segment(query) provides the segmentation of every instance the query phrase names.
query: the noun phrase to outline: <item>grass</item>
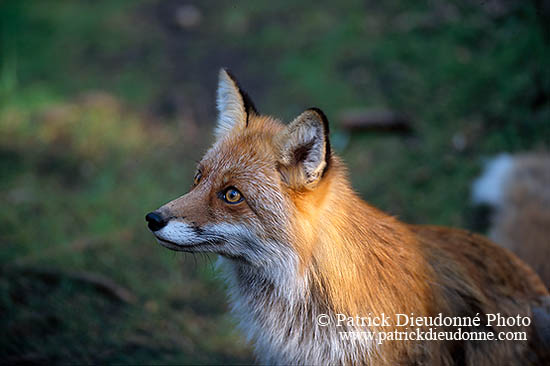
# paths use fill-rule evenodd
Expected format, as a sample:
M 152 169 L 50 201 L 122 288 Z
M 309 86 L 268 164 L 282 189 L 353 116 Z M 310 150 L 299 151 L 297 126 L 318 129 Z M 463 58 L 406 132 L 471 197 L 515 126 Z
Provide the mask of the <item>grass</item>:
M 143 214 L 188 190 L 196 161 L 212 139 L 215 78 L 219 66 L 230 66 L 262 111 L 288 120 L 313 104 L 323 109 L 330 118 L 336 149 L 348 163 L 354 188 L 369 202 L 409 222 L 475 228 L 468 200 L 470 185 L 485 157 L 504 151 L 512 152 L 548 148 L 550 137 L 550 39 L 539 18 L 543 16 L 530 4 L 510 1 L 495 10 L 485 2 L 388 1 L 376 6 L 358 0 L 320 5 L 315 2 L 283 2 L 195 3 L 202 15 L 199 25 L 187 29 L 176 22 L 178 2 L 145 0 L 135 2 L 35 1 L 0 2 L 0 197 L 6 208 L 0 212 L 0 272 L 0 311 L 3 315 L 0 354 L 6 363 L 244 363 L 253 360 L 227 311 L 223 286 L 210 265 L 215 258 L 173 254 L 157 246 L 144 224 Z M 412 118 L 414 133 L 407 137 L 378 134 L 352 134 L 340 128 L 339 117 L 346 109 L 360 107 L 387 108 L 404 112 Z M 138 301 L 119 301 L 70 275 L 75 272 L 97 273 L 132 291 Z M 55 276 L 44 276 L 40 270 L 53 271 Z

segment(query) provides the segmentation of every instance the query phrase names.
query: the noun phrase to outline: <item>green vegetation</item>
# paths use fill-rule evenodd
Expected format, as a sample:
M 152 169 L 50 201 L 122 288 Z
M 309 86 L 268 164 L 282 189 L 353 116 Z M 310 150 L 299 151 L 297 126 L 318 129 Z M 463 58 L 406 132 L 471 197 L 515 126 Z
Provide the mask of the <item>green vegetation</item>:
M 348 163 L 354 187 L 367 201 L 410 222 L 472 227 L 469 186 L 485 157 L 504 151 L 512 152 L 547 148 L 550 141 L 550 40 L 545 15 L 527 2 L 441 1 L 332 2 L 321 5 L 317 2 L 194 2 L 195 22 L 183 19 L 190 12 L 177 2 L 155 0 L 129 1 L 21 1 L 0 1 L 0 199 L 4 208 L 0 213 L 0 308 L 3 336 L 0 340 L 0 354 L 4 362 L 115 363 L 245 363 L 252 358 L 227 311 L 224 290 L 211 265 L 215 258 L 169 252 L 157 245 L 145 226 L 144 214 L 186 191 L 190 184 L 195 162 L 210 142 L 214 116 L 214 91 L 218 67 L 230 66 L 261 111 L 287 120 L 313 104 L 328 114 L 336 147 Z M 340 125 L 341 111 L 359 107 L 385 108 L 404 112 L 413 120 L 413 135 L 357 134 L 350 136 Z M 90 274 L 115 283 L 131 292 L 132 298 L 118 298 L 112 289 L 81 278 Z

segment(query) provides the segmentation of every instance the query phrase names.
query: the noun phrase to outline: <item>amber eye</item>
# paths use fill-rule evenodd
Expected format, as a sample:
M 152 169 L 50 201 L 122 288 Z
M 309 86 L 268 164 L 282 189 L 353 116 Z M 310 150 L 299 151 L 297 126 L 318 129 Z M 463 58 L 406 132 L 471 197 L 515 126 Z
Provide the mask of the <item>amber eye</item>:
M 235 188 L 234 187 L 230 187 L 225 190 L 225 191 L 223 195 L 223 198 L 227 203 L 234 204 L 241 202 L 243 198 L 241 193 Z
M 202 177 L 202 173 L 199 171 L 198 170 L 194 177 L 194 179 L 193 186 L 194 186 L 198 185 Z

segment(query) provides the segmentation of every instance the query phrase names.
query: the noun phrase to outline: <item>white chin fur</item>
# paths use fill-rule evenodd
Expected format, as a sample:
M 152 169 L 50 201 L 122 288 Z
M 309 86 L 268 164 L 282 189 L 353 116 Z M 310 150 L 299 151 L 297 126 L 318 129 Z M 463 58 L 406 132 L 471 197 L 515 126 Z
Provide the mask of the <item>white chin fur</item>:
M 176 245 L 168 246 L 170 243 L 182 246 L 192 245 L 200 243 L 200 238 L 195 232 L 191 226 L 185 223 L 176 221 L 170 221 L 167 225 L 160 230 L 154 232 L 154 235 L 160 240 L 165 242 L 161 244 L 170 248 L 171 249 L 177 249 Z

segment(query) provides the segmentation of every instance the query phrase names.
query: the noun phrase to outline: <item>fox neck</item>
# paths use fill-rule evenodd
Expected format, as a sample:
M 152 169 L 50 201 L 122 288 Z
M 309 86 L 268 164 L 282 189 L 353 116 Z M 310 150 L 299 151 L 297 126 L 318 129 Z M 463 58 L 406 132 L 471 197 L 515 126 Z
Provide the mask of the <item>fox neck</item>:
M 406 303 L 414 311 L 425 312 L 424 303 L 429 295 L 427 285 L 432 276 L 423 254 L 414 236 L 409 230 L 407 225 L 369 205 L 356 195 L 350 187 L 344 168 L 338 160 L 334 158 L 323 182 L 314 193 L 294 200 L 297 207 L 294 222 L 295 241 L 294 246 L 299 256 L 299 267 L 297 272 L 307 280 L 309 290 L 316 288 L 321 290 L 332 310 L 355 315 L 367 312 L 378 313 L 410 310 L 404 308 Z
M 317 342 L 325 342 L 327 355 L 335 351 L 338 335 L 333 327 L 320 327 L 315 323 L 318 314 L 358 316 L 404 313 L 427 314 L 431 296 L 427 284 L 431 282 L 424 258 L 406 225 L 366 204 L 350 188 L 343 169 L 339 168 L 337 160 L 314 194 L 298 195 L 292 199 L 296 206 L 292 226 L 292 245 L 294 252 L 275 274 L 272 269 L 258 269 L 245 264 L 226 260 L 232 309 L 240 319 L 241 328 L 250 338 L 255 339 L 258 353 L 269 354 L 280 340 L 280 347 L 289 347 L 295 343 L 305 346 L 314 339 L 307 340 L 305 334 L 316 334 Z M 375 344 L 358 344 L 370 360 L 379 352 Z M 336 362 L 355 362 L 344 355 L 339 355 Z M 265 358 L 265 362 L 272 363 L 273 359 Z

